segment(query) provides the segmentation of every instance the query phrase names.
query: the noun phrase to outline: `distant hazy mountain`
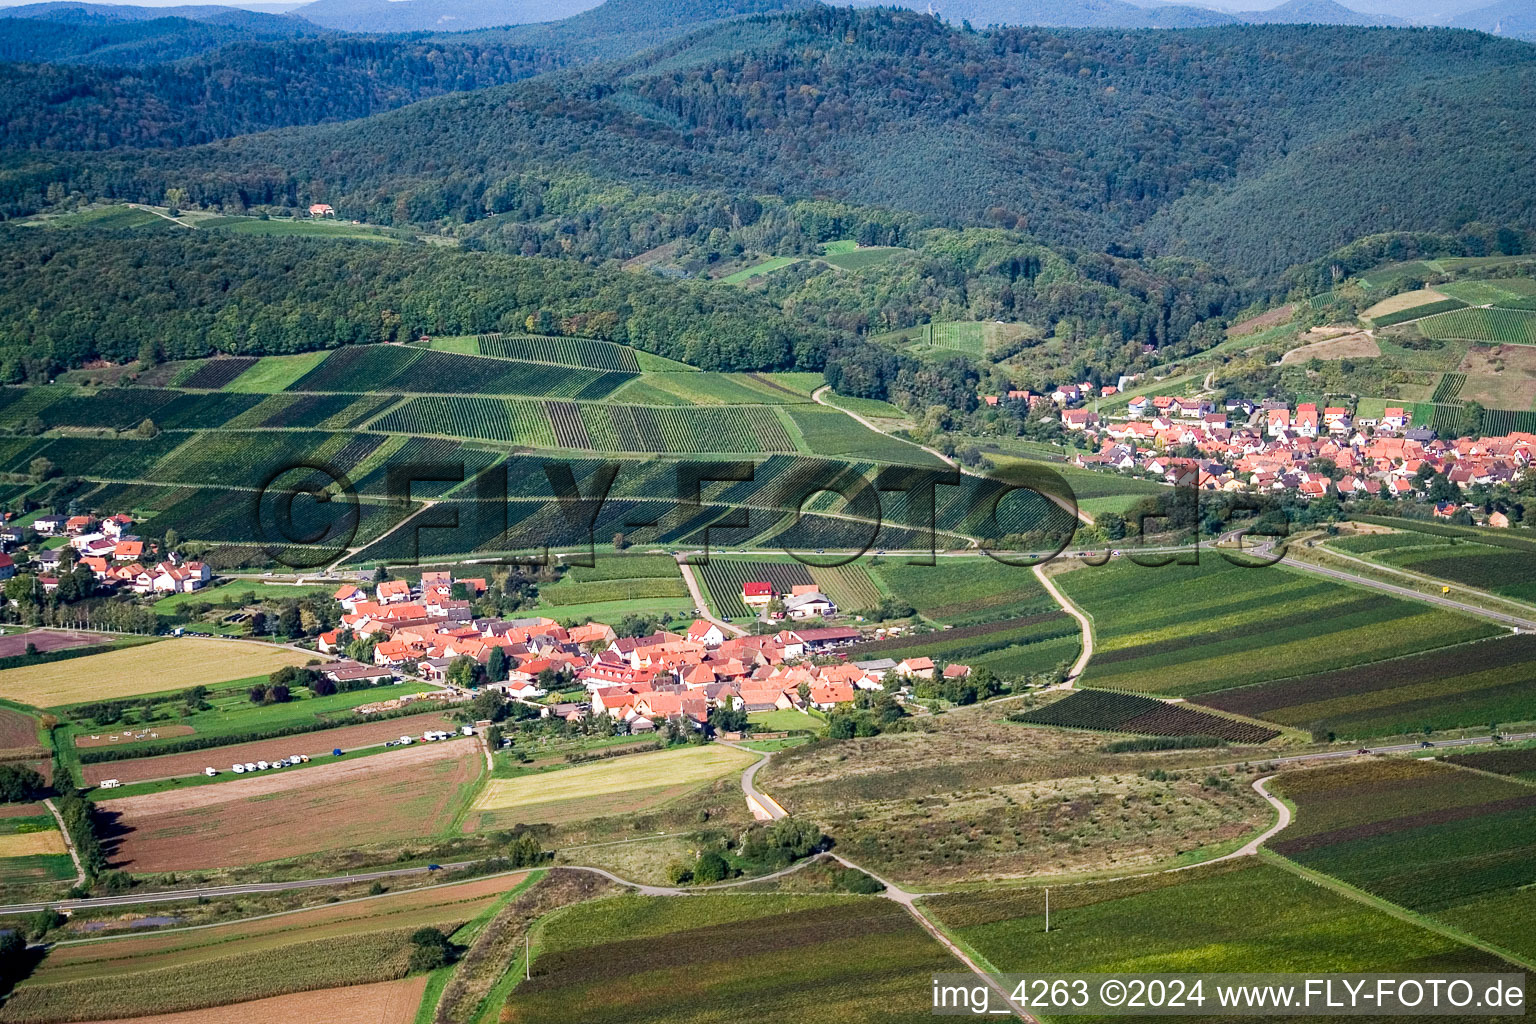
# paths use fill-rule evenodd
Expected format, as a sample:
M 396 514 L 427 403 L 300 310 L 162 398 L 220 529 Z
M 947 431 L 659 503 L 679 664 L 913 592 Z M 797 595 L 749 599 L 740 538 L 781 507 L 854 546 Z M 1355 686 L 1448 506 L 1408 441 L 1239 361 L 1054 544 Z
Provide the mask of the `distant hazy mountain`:
M 1033 25 L 1059 27 L 1114 28 L 1195 28 L 1238 23 L 1275 24 L 1384 25 L 1403 26 L 1409 23 L 1392 15 L 1362 13 L 1331 0 L 1293 0 L 1268 10 L 1220 11 L 1203 6 L 1169 3 L 1141 6 L 1120 0 L 931 0 L 896 0 L 898 5 L 921 11 L 932 10 L 951 24 L 966 21 L 979 28 L 989 25 Z M 854 7 L 889 5 L 893 0 L 853 0 Z M 1536 0 L 1517 0 L 1528 5 Z
M 597 6 L 597 0 L 315 0 L 295 10 L 295 14 L 329 28 L 358 32 L 454 31 L 551 21 L 566 18 Z M 665 2 L 657 2 L 656 7 L 665 7 Z
M 952 25 L 965 21 L 978 28 L 994 25 L 1034 25 L 1052 27 L 1133 28 L 1181 28 L 1231 24 L 1238 20 L 1229 14 L 1202 7 L 1176 4 L 1143 7 L 1120 0 L 931 0 L 852 0 L 851 7 L 899 6 L 923 12 L 931 10 Z
M 293 21 L 277 14 L 223 5 L 143 6 L 124 4 L 102 4 L 75 2 L 47 2 L 0 8 L 0 18 L 20 18 L 78 24 L 102 22 L 127 22 L 157 20 L 171 18 L 253 28 L 267 27 L 276 35 L 280 23 Z
M 1536 41 L 1536 0 L 1505 0 L 1502 2 L 1466 13 L 1452 19 L 1449 24 L 1454 27 L 1470 28 L 1500 35 Z
M 1270 10 L 1242 12 L 1239 16 L 1245 22 L 1267 24 L 1313 24 L 1371 26 L 1407 26 L 1408 22 L 1400 18 L 1383 14 L 1366 14 L 1355 11 L 1332 0 L 1292 0 Z

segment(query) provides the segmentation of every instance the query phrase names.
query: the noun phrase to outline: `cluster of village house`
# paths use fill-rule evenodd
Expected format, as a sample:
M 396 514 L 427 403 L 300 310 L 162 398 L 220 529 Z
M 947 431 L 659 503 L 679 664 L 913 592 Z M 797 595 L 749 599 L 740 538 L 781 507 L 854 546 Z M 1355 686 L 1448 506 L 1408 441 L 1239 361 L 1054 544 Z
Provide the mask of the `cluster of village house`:
M 701 725 L 715 706 L 748 711 L 830 709 L 853 701 L 859 689 L 884 689 L 888 673 L 899 679 L 963 678 L 971 674 L 968 666 L 952 664 L 939 668 L 927 657 L 813 664 L 817 655 L 837 654 L 862 637 L 858 629 L 839 626 L 796 627 L 764 635 L 727 637 L 716 623 L 697 619 L 684 634 L 661 632 L 638 638 L 619 638 L 611 626 L 595 622 L 566 628 L 547 618 L 496 619 L 474 618 L 469 599 L 453 597 L 455 579 L 448 572 L 425 572 L 416 588 L 401 579 L 379 583 L 371 592 L 348 583 L 333 595 L 345 610 L 339 628 L 318 638 L 320 651 L 333 654 L 344 645 L 344 633 L 375 638 L 373 667 L 344 662 L 327 669 L 345 677 L 374 679 L 413 667 L 421 677 L 441 682 L 459 657 L 487 665 L 494 649 L 501 649 L 508 678 L 489 685 L 514 699 L 532 703 L 549 695 L 539 681 L 559 677 L 561 690 L 585 689 L 586 700 L 541 706 L 546 713 L 577 721 L 589 715 L 606 715 L 637 733 L 654 729 L 659 721 L 682 719 Z M 463 592 L 478 593 L 486 587 L 485 579 L 462 579 Z M 755 602 L 766 584 L 747 583 Z
M 1129 418 L 1110 420 L 1077 405 L 1094 393 L 1089 385 L 1070 385 L 1048 395 L 1017 391 L 986 398 L 989 404 L 1011 401 L 1060 404 L 1063 427 L 1086 434 L 1097 450 L 1073 459 L 1078 466 L 1140 471 L 1176 485 L 1211 490 L 1294 491 L 1304 497 L 1407 497 L 1415 493 L 1423 469 L 1443 474 L 1459 488 L 1512 482 L 1528 469 L 1536 443 L 1536 434 L 1520 433 L 1477 439 L 1440 440 L 1432 429 L 1411 427 L 1411 412 L 1401 407 L 1387 407 L 1380 417 L 1355 417 L 1347 407 L 1267 401 L 1259 405 L 1235 398 L 1218 406 L 1209 399 L 1165 396 L 1133 398 L 1127 408 Z M 1200 452 L 1201 458 L 1177 458 L 1166 453 L 1189 446 Z M 1343 476 L 1311 469 L 1319 459 L 1331 462 Z
M 209 583 L 212 574 L 206 563 L 182 560 L 171 554 L 160 562 L 145 558 L 156 553 L 155 545 L 130 532 L 135 520 L 130 514 L 118 513 L 101 519 L 85 514 L 68 516 L 52 515 L 37 517 L 28 527 L 9 522 L 0 525 L 0 547 L 9 548 L 37 539 L 66 537 L 76 565 L 88 566 L 100 587 L 142 594 L 191 592 Z M 64 555 L 58 547 L 41 549 L 31 556 L 40 569 L 39 580 L 46 593 L 59 588 L 57 571 Z M 10 553 L 0 552 L 0 579 L 11 578 L 17 569 Z

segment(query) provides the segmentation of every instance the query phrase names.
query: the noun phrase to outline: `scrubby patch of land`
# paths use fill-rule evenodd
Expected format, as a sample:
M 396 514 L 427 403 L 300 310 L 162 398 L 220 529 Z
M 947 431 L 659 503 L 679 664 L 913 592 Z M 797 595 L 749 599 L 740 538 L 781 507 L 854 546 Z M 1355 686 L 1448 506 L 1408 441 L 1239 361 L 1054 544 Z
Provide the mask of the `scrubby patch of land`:
M 955 968 L 955 962 L 898 904 L 876 897 L 711 894 L 685 900 L 616 896 L 579 906 L 550 919 L 541 932 L 531 981 L 520 982 L 509 998 L 502 1019 L 513 1022 L 623 1024 L 639 1020 L 691 1020 L 735 1018 L 748 1006 L 753 1016 L 821 1024 L 881 1018 L 904 1019 L 926 1012 L 927 985 L 913 985 L 912 979 Z
M 1425 760 L 1377 760 L 1283 774 L 1274 787 L 1296 806 L 1296 821 L 1270 843 L 1272 849 L 1306 867 L 1336 877 L 1381 898 L 1437 918 L 1527 960 L 1536 955 L 1536 939 L 1527 925 L 1536 895 L 1536 787 Z
M 1307 343 L 1287 351 L 1281 360 L 1282 365 L 1303 363 L 1315 358 L 1325 360 L 1372 358 L 1381 356 L 1381 350 L 1373 336 L 1369 332 L 1349 331 L 1340 332 L 1334 331 L 1331 336 Z M 1314 337 L 1319 331 L 1314 331 L 1303 337 Z
M 440 835 L 454 823 L 485 764 L 478 744 L 463 740 L 417 746 L 295 772 L 101 802 L 99 806 L 110 822 L 108 848 L 112 861 L 138 873 L 244 866 L 317 852 Z
M 283 647 L 199 638 L 178 638 L 64 661 L 0 670 L 0 696 L 38 707 L 50 707 L 86 701 L 136 696 L 201 685 L 212 685 L 230 680 L 266 674 L 286 665 L 302 666 L 309 656 Z

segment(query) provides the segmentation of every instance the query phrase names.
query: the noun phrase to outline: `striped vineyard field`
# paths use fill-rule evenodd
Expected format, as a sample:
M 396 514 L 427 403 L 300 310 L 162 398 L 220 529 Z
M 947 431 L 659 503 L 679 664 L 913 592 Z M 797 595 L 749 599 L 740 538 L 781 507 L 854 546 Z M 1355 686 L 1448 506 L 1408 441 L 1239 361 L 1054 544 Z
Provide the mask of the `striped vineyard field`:
M 770 582 L 780 594 L 788 594 L 794 586 L 810 585 L 816 582 L 808 568 L 801 563 L 763 563 L 713 558 L 706 564 L 698 568 L 711 600 L 721 615 L 730 618 L 748 617 L 753 612 L 742 602 L 742 586 L 748 582 Z
M 818 587 L 843 613 L 875 609 L 880 603 L 883 595 L 862 564 L 851 563 L 846 565 L 834 567 L 811 567 L 809 571 Z
M 421 394 L 473 394 L 596 399 L 605 398 L 636 375 L 610 370 L 577 368 L 387 345 L 363 345 L 340 348 L 286 389 L 290 391 L 355 392 L 398 391 Z
M 1426 337 L 1434 339 L 1525 344 L 1536 344 L 1536 311 L 1499 308 L 1485 308 L 1475 307 L 1443 313 L 1419 321 L 1420 332 Z
M 585 404 L 580 407 L 581 419 L 592 449 L 625 452 L 681 453 L 694 452 L 745 453 L 795 452 L 795 446 L 773 409 L 754 406 L 698 407 L 658 407 Z
M 1371 325 L 1376 328 L 1383 328 L 1435 315 L 1466 308 L 1467 303 L 1453 298 L 1448 298 L 1369 318 Z
M 531 335 L 496 335 L 479 335 L 478 346 L 481 354 L 489 357 L 547 363 L 577 368 L 639 373 L 640 367 L 634 350 L 627 346 L 599 340 Z
M 1014 716 L 1013 720 L 1025 723 L 1098 731 L 1117 732 L 1157 736 L 1210 736 L 1241 743 L 1262 743 L 1278 735 L 1280 731 L 1145 697 L 1084 689 L 1045 707 Z
M 1516 432 L 1536 433 L 1536 412 L 1511 410 L 1489 409 L 1484 411 L 1483 422 L 1483 434 L 1498 436 Z
M 1445 402 L 1455 399 L 1467 382 L 1467 375 L 1463 373 L 1446 373 L 1442 377 L 1431 397 L 1431 401 L 1436 403 Z

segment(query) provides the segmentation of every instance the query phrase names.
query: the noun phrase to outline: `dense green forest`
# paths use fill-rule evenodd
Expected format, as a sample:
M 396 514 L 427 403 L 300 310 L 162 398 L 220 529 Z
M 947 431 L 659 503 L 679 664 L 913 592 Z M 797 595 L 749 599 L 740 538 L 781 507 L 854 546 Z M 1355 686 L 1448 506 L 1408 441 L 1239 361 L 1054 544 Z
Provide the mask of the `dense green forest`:
M 639 188 L 847 199 L 912 212 L 933 221 L 1025 228 L 1048 242 L 1101 250 L 1188 252 L 1242 274 L 1273 273 L 1371 232 L 1448 229 L 1479 219 L 1528 227 L 1536 215 L 1536 169 L 1524 131 L 1536 85 L 1536 49 L 1471 32 L 1267 26 L 1156 33 L 1021 29 L 969 32 L 908 12 L 818 8 L 786 16 L 753 17 L 706 29 L 628 62 L 565 71 L 504 87 L 448 96 L 370 118 L 154 153 L 13 157 L 0 185 L 0 202 L 13 213 L 37 207 L 54 181 L 87 195 L 144 200 L 179 186 L 201 205 L 308 202 L 318 181 L 343 214 L 381 223 L 462 224 L 520 212 L 526 177 L 577 172 Z
M 128 67 L 175 61 L 227 45 L 265 39 L 321 35 L 321 28 L 298 19 L 284 19 L 252 12 L 232 12 L 233 17 L 214 22 L 172 17 L 128 21 L 95 19 L 67 21 L 14 17 L 0 18 L 0 61 L 67 63 Z
M 543 328 L 622 342 L 713 370 L 819 369 L 831 340 L 829 333 L 793 320 L 765 301 L 744 291 L 608 269 L 588 269 L 553 261 L 422 246 L 395 246 L 365 242 L 228 236 L 174 229 L 153 234 L 47 231 L 7 227 L 0 239 L 0 380 L 41 382 L 58 369 L 95 359 L 184 358 L 212 353 L 275 354 L 358 343 L 412 339 L 421 333 L 453 334 L 524 330 L 527 316 L 545 314 Z

